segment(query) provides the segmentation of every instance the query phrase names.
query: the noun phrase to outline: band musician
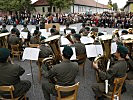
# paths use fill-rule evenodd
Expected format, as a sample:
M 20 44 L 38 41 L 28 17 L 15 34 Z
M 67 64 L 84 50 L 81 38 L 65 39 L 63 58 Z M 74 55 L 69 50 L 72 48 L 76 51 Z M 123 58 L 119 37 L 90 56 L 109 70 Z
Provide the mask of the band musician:
M 57 93 L 55 89 L 55 85 L 67 86 L 75 84 L 75 79 L 78 73 L 79 69 L 78 64 L 75 62 L 71 62 L 70 59 L 73 54 L 72 48 L 68 46 L 65 46 L 62 52 L 63 52 L 62 59 L 63 57 L 63 61 L 59 64 L 54 65 L 48 72 L 44 66 L 43 65 L 43 69 L 44 73 L 43 71 L 42 87 L 43 92 L 44 96 L 44 97 L 46 100 L 50 100 L 50 94 L 57 96 Z M 55 84 L 49 81 L 50 78 L 52 78 L 55 77 L 57 81 L 56 82 Z M 62 93 L 63 98 L 65 96 L 71 95 L 74 92 L 69 92 L 67 93 Z
M 16 64 L 11 64 L 7 62 L 8 57 L 9 59 L 10 51 L 8 49 L 4 48 L 0 48 L 0 86 L 8 86 L 13 85 L 14 87 L 13 95 L 15 98 L 23 95 L 29 90 L 31 86 L 31 82 L 27 80 L 21 80 L 20 77 L 21 76 L 24 74 L 25 70 L 20 66 Z M 10 94 L 8 92 L 4 92 L 0 91 L 0 96 L 5 97 L 3 98 L 7 98 L 6 100 L 10 98 Z
M 109 91 L 113 92 L 111 91 L 113 91 L 113 86 L 114 78 L 117 78 L 124 77 L 126 73 L 127 69 L 127 64 L 125 59 L 126 59 L 128 53 L 128 49 L 125 47 L 121 45 L 118 45 L 117 50 L 115 54 L 115 58 L 116 57 L 118 61 L 112 66 L 110 67 L 108 71 L 104 72 L 100 70 L 97 64 L 97 63 L 94 62 L 93 65 L 94 69 L 98 72 L 99 77 L 103 80 L 108 80 L 110 85 L 109 86 Z M 105 91 L 105 84 L 103 83 L 95 83 L 94 85 L 93 83 L 92 89 L 95 94 L 96 97 L 98 97 L 98 100 L 103 100 L 103 96 L 102 95 Z M 127 90 L 124 88 L 123 87 L 122 92 L 124 92 Z

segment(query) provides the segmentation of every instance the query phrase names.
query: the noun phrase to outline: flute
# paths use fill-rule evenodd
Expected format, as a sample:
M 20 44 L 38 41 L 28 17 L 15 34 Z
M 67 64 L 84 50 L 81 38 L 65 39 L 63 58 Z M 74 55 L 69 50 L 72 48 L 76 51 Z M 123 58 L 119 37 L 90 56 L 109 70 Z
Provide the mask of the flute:
M 108 91 L 108 80 L 105 80 L 105 92 L 107 95 Z M 110 64 L 110 60 L 109 58 L 107 65 L 107 72 L 109 69 Z

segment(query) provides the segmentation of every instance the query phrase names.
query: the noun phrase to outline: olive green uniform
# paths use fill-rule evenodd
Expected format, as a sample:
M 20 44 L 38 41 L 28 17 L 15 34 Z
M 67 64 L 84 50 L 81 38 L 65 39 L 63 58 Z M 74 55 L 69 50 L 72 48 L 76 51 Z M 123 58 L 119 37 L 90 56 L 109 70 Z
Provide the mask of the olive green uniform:
M 13 85 L 15 89 L 13 92 L 14 97 L 22 96 L 23 95 L 29 90 L 31 86 L 31 82 L 27 80 L 20 80 L 20 76 L 26 71 L 20 66 L 15 64 L 11 64 L 6 62 L 7 63 L 0 63 L 0 86 L 7 85 Z M 10 97 L 9 93 L 6 93 L 6 94 L 1 91 L 0 90 L 0 95 L 7 98 L 11 98 Z
M 75 84 L 75 79 L 78 73 L 79 69 L 78 64 L 76 62 L 72 62 L 69 60 L 65 61 L 62 61 L 61 63 L 54 66 L 48 71 L 44 71 L 43 75 L 42 88 L 44 96 L 46 100 L 50 100 L 50 94 L 57 95 L 57 93 L 55 89 L 55 84 L 49 82 L 48 79 L 53 78 L 51 77 L 55 77 L 57 80 L 56 84 L 58 85 L 65 86 L 71 85 Z
M 127 64 L 125 60 L 119 60 L 117 63 L 112 66 L 111 67 L 107 72 L 99 71 L 99 77 L 103 80 L 109 80 L 109 91 L 113 91 L 114 83 L 113 85 L 114 79 L 115 78 L 117 78 L 124 77 L 126 73 L 127 69 Z M 92 85 L 92 89 L 95 94 L 97 97 L 101 97 L 103 93 L 104 91 L 105 93 L 105 84 L 103 83 L 95 83 Z

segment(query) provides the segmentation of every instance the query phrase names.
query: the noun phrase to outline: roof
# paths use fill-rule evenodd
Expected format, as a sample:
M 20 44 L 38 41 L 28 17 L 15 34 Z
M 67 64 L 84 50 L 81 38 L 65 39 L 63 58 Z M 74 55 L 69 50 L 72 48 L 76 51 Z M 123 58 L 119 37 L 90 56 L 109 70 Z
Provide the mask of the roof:
M 103 8 L 108 8 L 108 6 L 103 4 L 97 3 L 96 1 L 92 0 L 75 0 L 75 3 L 74 4 L 88 6 L 96 7 Z
M 48 4 L 47 0 L 39 0 L 34 3 L 32 4 L 36 6 L 41 6 L 48 5 Z
M 90 6 L 95 7 L 104 8 L 108 9 L 108 6 L 103 4 L 98 3 L 94 0 L 75 0 L 75 3 L 73 4 L 77 5 Z M 48 4 L 47 0 L 40 0 L 36 1 L 35 3 L 32 3 L 36 6 L 41 6 L 48 5 Z
M 133 3 L 133 0 L 128 0 L 125 6 L 123 7 L 125 8 L 131 3 Z

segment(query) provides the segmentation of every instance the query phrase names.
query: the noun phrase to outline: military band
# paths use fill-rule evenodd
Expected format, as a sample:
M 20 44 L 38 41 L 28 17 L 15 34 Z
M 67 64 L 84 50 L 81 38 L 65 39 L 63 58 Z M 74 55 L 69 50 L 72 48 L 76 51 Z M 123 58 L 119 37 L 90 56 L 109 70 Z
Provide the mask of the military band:
M 118 29 L 114 30 L 113 35 L 112 33 L 111 38 L 103 40 L 100 38 L 103 36 L 108 36 L 101 32 L 98 32 L 98 28 L 96 27 L 91 28 L 91 32 L 89 27 L 87 25 L 87 28 L 83 22 L 82 27 L 78 33 L 73 29 L 69 27 L 69 23 L 66 23 L 66 27 L 64 30 L 64 37 L 67 38 L 70 43 L 64 46 L 62 53 L 61 53 L 60 49 L 61 45 L 59 42 L 61 37 L 60 32 L 56 29 L 56 25 L 53 25 L 50 30 L 50 34 L 52 34 L 47 38 L 42 36 L 41 32 L 39 31 L 39 27 L 37 26 L 32 36 L 31 34 L 27 27 L 28 26 L 24 24 L 24 29 L 19 32 L 15 25 L 7 39 L 8 45 L 8 49 L 4 48 L 0 48 L 0 86 L 5 85 L 13 85 L 15 88 L 15 92 L 14 90 L 13 94 L 15 97 L 19 96 L 25 93 L 29 90 L 31 86 L 31 82 L 27 81 L 20 80 L 20 76 L 24 74 L 25 70 L 20 66 L 15 64 L 11 64 L 7 62 L 7 60 L 10 55 L 11 50 L 12 52 L 11 45 L 16 45 L 18 44 L 20 48 L 19 50 L 22 51 L 31 44 L 37 44 L 39 45 L 35 48 L 39 48 L 40 50 L 38 57 L 43 59 L 41 63 L 42 63 L 42 89 L 44 96 L 45 100 L 50 100 L 50 94 L 57 96 L 57 92 L 55 89 L 55 85 L 68 86 L 74 85 L 75 83 L 75 79 L 78 74 L 79 70 L 79 64 L 83 63 L 82 59 L 80 61 L 76 59 L 73 61 L 70 60 L 71 56 L 72 58 L 73 52 L 72 47 L 75 47 L 76 55 L 77 56 L 83 55 L 87 55 L 87 50 L 85 44 L 81 43 L 81 39 L 83 36 L 94 40 L 94 43 L 90 43 L 94 45 L 98 42 L 97 46 L 98 44 L 102 45 L 103 53 L 100 58 L 100 61 L 99 59 L 92 61 L 93 63 L 93 67 L 97 74 L 98 79 L 101 79 L 100 83 L 96 83 L 92 85 L 92 89 L 95 95 L 98 99 L 99 100 L 103 100 L 103 94 L 105 91 L 105 85 L 104 80 L 108 80 L 109 84 L 109 92 L 111 91 L 112 93 L 114 86 L 114 79 L 123 77 L 127 74 L 127 79 L 129 80 L 133 80 L 133 71 L 132 50 L 132 46 L 130 46 L 130 51 L 128 45 L 124 42 L 122 41 L 125 41 L 130 40 L 128 39 L 124 40 L 120 37 L 123 35 L 133 35 L 133 29 L 129 28 L 128 30 L 123 30 L 120 35 Z M 113 55 L 111 52 L 111 44 L 112 42 L 116 42 L 117 46 L 116 51 Z M 21 32 L 28 32 L 28 34 L 27 39 L 21 38 L 20 37 Z M 110 59 L 114 59 L 112 60 L 111 61 L 110 67 L 107 71 L 106 69 L 107 65 L 107 61 Z M 72 92 L 65 93 L 61 93 L 63 98 L 64 97 L 73 94 L 73 90 Z M 0 34 L 8 32 L 4 24 Z M 126 91 L 125 85 L 124 83 L 122 90 L 122 93 Z M 105 69 L 104 70 L 100 67 L 101 65 L 99 64 L 104 64 Z M 53 61 L 53 62 L 48 61 L 49 56 L 50 57 L 51 57 Z M 4 93 L 0 92 L 1 96 L 5 97 L 5 96 Z M 49 62 L 50 65 L 47 65 L 46 62 Z M 9 97 L 7 96 L 6 96 L 7 99 Z M 130 39 L 131 40 L 132 40 L 131 36 Z M 132 45 L 133 41 L 131 44 Z M 51 66 L 53 67 L 48 67 Z

